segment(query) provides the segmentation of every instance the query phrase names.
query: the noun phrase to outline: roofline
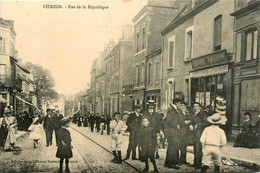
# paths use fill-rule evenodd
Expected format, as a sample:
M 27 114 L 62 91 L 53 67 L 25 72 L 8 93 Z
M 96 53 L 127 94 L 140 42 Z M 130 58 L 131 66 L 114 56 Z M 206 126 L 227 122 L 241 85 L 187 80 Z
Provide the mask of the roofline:
M 217 2 L 219 0 L 209 0 L 204 2 L 199 5 L 183 16 L 176 20 L 176 18 L 167 26 L 161 31 L 161 35 L 164 36 L 175 29 L 176 28 L 182 24 L 186 21 L 190 19 L 198 14 L 202 11 L 206 9 Z
M 133 23 L 135 23 L 138 19 L 141 15 L 142 17 L 142 15 L 145 11 L 146 8 L 149 7 L 163 8 L 172 9 L 179 9 L 176 7 L 163 6 L 155 5 L 145 5 L 137 14 L 137 16 L 136 14 L 132 20 Z

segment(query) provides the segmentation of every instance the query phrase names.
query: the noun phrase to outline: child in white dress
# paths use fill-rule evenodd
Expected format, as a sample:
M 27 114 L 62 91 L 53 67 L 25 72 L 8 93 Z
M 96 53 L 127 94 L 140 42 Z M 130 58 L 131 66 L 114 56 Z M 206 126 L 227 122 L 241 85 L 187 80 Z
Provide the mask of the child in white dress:
M 41 138 L 40 129 L 39 118 L 37 117 L 36 116 L 33 120 L 32 124 L 31 125 L 28 129 L 30 131 L 31 131 L 29 138 L 32 139 L 33 139 L 34 148 L 37 148 L 38 144 L 38 140 Z

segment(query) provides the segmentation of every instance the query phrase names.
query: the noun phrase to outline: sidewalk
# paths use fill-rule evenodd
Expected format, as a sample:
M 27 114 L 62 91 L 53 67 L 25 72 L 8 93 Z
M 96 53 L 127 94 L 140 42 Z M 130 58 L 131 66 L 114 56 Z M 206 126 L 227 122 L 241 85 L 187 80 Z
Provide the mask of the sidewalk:
M 233 147 L 233 143 L 232 142 L 228 142 L 226 146 L 222 148 L 222 158 L 224 159 L 228 158 L 230 159 L 239 165 L 248 167 L 252 168 L 253 166 L 254 168 L 256 167 L 260 168 L 260 149 L 252 149 L 244 148 L 236 147 L 238 148 Z M 99 133 L 89 133 L 89 135 L 93 137 L 93 139 L 97 140 L 102 136 L 102 138 L 107 138 L 107 141 L 110 141 L 110 136 L 108 135 L 106 135 L 106 131 L 104 131 L 104 135 L 98 135 L 97 134 Z M 81 131 L 86 128 L 86 129 L 90 129 L 87 127 L 78 127 L 74 124 L 71 124 L 71 128 L 72 127 Z M 165 158 L 166 149 L 160 149 L 160 156 Z M 127 141 L 127 142 L 124 142 L 124 145 L 128 145 L 128 136 L 123 136 L 123 141 Z M 194 147 L 190 146 L 186 149 L 189 153 L 193 153 L 193 148 Z M 122 148 L 126 148 L 127 146 L 122 147 Z M 87 130 L 88 132 L 90 131 L 88 130 Z

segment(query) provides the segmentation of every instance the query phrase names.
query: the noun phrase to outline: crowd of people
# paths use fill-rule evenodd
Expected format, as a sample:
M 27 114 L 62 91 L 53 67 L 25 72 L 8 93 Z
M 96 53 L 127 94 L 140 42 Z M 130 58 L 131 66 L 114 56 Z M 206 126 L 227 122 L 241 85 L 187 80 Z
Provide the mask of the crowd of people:
M 200 170 L 205 173 L 213 161 L 215 168 L 215 172 L 220 172 L 221 154 L 221 149 L 227 142 L 225 133 L 222 127 L 227 121 L 226 117 L 217 112 L 202 109 L 201 104 L 197 102 L 193 103 L 193 109 L 180 99 L 176 98 L 170 106 L 164 115 L 160 110 L 156 112 L 156 104 L 153 100 L 149 100 L 146 106 L 148 110 L 142 110 L 142 105 L 138 104 L 134 106 L 134 112 L 125 111 L 123 115 L 119 112 L 114 112 L 111 118 L 97 113 L 82 117 L 76 115 L 72 118 L 63 116 L 58 110 L 47 109 L 44 117 L 36 115 L 32 117 L 25 113 L 17 118 L 14 116 L 12 107 L 8 106 L 4 109 L 4 113 L 0 120 L 0 143 L 5 151 L 12 151 L 15 145 L 16 140 L 15 135 L 17 129 L 30 131 L 29 138 L 33 140 L 33 147 L 37 149 L 41 135 L 40 130 L 42 126 L 46 136 L 46 148 L 53 144 L 53 132 L 55 134 L 57 150 L 56 157 L 60 159 L 60 172 L 62 172 L 63 163 L 65 159 L 66 167 L 66 171 L 69 172 L 69 159 L 73 157 L 70 133 L 67 129 L 71 120 L 79 126 L 89 127 L 92 133 L 96 130 L 102 136 L 106 129 L 107 135 L 111 135 L 111 147 L 114 157 L 112 162 L 119 164 L 124 160 L 133 159 L 146 163 L 143 172 L 148 172 L 149 168 L 148 159 L 153 164 L 154 172 L 158 172 L 156 161 L 159 157 L 158 148 L 167 148 L 164 166 L 168 168 L 178 169 L 185 164 Z M 246 112 L 244 116 L 245 120 L 241 126 L 241 130 L 235 142 L 234 147 L 238 147 L 259 148 L 259 143 L 260 115 L 257 122 L 253 126 L 250 113 Z M 122 159 L 121 148 L 123 135 L 129 136 L 128 149 L 127 147 L 126 156 Z M 193 164 L 187 163 L 187 146 L 193 146 L 194 152 L 194 160 Z M 22 121 L 23 119 L 23 123 L 18 123 Z
M 149 100 L 146 106 L 148 110 L 142 110 L 142 105 L 139 104 L 135 105 L 133 112 L 126 111 L 122 116 L 120 112 L 115 112 L 111 118 L 105 119 L 103 115 L 99 115 L 99 113 L 93 114 L 93 113 L 88 116 L 75 118 L 75 122 L 79 127 L 83 123 L 86 128 L 88 125 L 93 133 L 95 129 L 103 136 L 103 132 L 106 128 L 108 136 L 111 132 L 111 139 L 112 141 L 111 148 L 114 155 L 113 163 L 122 163 L 122 160 L 127 160 L 131 158 L 133 160 L 140 160 L 145 163 L 144 172 L 149 172 L 148 158 L 152 162 L 155 172 L 157 172 L 156 159 L 160 158 L 158 150 L 160 148 L 167 148 L 164 166 L 173 169 L 178 169 L 184 164 L 189 165 L 204 172 L 206 172 L 210 165 L 211 161 L 213 161 L 215 168 L 215 172 L 220 172 L 221 147 L 227 144 L 226 137 L 223 126 L 226 124 L 227 119 L 218 112 L 211 111 L 211 109 L 202 109 L 201 103 L 195 102 L 191 108 L 184 102 L 178 98 L 173 100 L 173 103 L 164 115 L 160 110 L 156 112 L 155 106 L 156 105 L 153 100 Z M 122 158 L 121 153 L 122 135 L 129 135 L 129 141 L 126 153 L 126 157 Z M 194 163 L 192 164 L 188 163 L 186 158 L 187 152 L 187 146 L 193 146 L 194 150 Z

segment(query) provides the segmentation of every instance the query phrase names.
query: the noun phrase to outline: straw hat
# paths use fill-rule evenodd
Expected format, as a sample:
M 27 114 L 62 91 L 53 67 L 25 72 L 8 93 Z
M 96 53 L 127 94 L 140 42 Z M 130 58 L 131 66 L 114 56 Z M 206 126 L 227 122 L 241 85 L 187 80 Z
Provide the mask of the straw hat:
M 212 124 L 224 124 L 227 120 L 228 119 L 224 116 L 220 116 L 222 115 L 219 113 L 215 113 L 211 116 L 207 117 L 207 121 Z

